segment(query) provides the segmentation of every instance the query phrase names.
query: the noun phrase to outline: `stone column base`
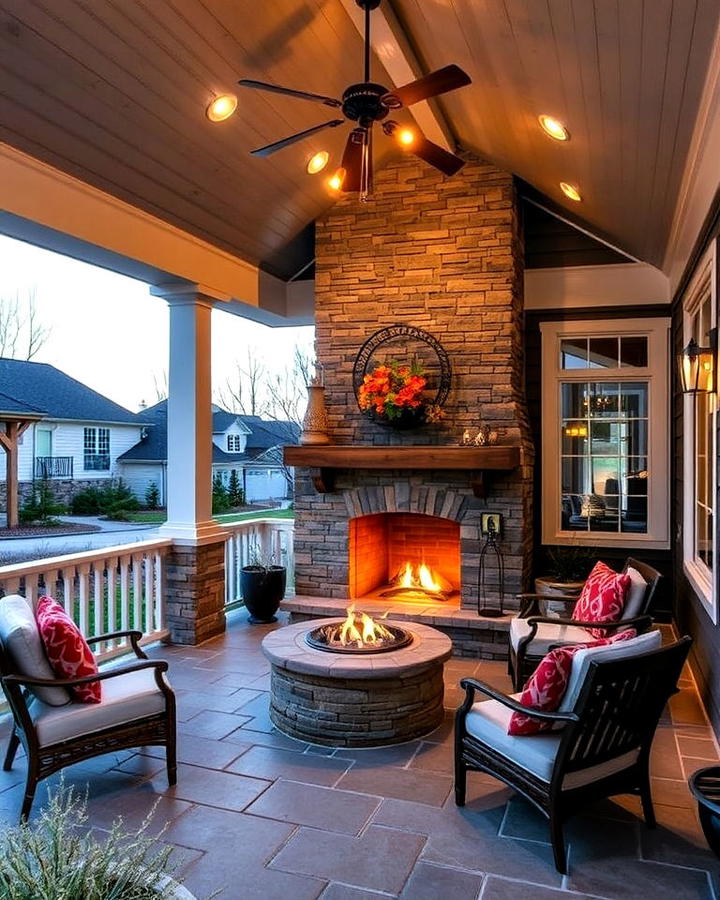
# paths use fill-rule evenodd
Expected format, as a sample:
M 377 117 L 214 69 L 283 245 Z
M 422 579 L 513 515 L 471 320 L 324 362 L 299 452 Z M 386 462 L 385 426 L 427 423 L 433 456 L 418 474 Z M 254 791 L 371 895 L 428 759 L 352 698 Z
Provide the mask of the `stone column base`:
M 198 644 L 224 632 L 226 627 L 224 608 L 225 596 L 225 541 L 197 546 L 174 545 L 166 558 L 166 623 L 170 631 L 169 642 L 179 644 Z

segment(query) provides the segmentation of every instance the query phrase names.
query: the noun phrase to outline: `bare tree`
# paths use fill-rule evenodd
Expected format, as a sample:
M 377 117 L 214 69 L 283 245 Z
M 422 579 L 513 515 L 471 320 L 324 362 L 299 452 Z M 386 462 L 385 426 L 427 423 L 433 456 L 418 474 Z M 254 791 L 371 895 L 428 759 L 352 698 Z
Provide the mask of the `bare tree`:
M 237 363 L 235 375 L 226 379 L 225 385 L 217 393 L 218 404 L 231 412 L 247 415 L 261 416 L 267 412 L 266 383 L 268 377 L 264 363 L 260 359 L 256 348 L 247 348 L 245 364 Z
M 0 357 L 19 359 L 30 361 L 37 355 L 46 342 L 50 334 L 50 328 L 42 323 L 39 319 L 36 307 L 36 289 L 28 290 L 26 298 L 22 299 L 18 291 L 14 297 L 0 297 Z
M 153 380 L 155 396 L 155 402 L 158 403 L 167 399 L 169 395 L 168 373 L 165 368 L 160 375 L 156 374 L 153 375 Z
M 303 418 L 307 401 L 307 394 L 306 387 L 310 380 L 313 361 L 309 352 L 299 345 L 295 345 L 291 364 L 268 377 L 266 387 L 268 397 L 267 410 L 268 417 L 276 421 L 284 421 L 300 426 Z

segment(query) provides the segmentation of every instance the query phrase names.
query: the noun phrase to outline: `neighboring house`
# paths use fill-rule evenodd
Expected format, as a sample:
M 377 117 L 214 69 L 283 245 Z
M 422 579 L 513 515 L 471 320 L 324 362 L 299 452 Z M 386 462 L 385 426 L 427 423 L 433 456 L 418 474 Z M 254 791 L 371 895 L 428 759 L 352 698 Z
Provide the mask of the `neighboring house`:
M 213 405 L 213 475 L 219 473 L 225 484 L 229 484 L 232 471 L 236 470 L 248 502 L 283 499 L 291 496 L 292 480 L 282 461 L 282 444 L 298 443 L 299 429 L 295 423 L 267 421 L 255 416 L 237 415 Z M 165 505 L 167 462 L 167 400 L 142 411 L 142 417 L 153 424 L 139 443 L 126 451 L 118 460 L 119 473 L 142 501 L 148 488 L 153 482 L 159 487 L 161 505 Z
M 27 428 L 18 440 L 18 466 L 19 498 L 21 503 L 31 493 L 34 480 L 44 477 L 52 478 L 55 495 L 66 503 L 75 492 L 90 483 L 101 483 L 119 475 L 118 457 L 140 440 L 146 425 L 144 418 L 129 411 L 54 367 L 47 364 L 0 358 L 0 392 L 3 396 L 2 407 L 29 410 L 42 417 Z M 0 454 L 0 505 L 5 505 L 6 460 L 4 454 Z

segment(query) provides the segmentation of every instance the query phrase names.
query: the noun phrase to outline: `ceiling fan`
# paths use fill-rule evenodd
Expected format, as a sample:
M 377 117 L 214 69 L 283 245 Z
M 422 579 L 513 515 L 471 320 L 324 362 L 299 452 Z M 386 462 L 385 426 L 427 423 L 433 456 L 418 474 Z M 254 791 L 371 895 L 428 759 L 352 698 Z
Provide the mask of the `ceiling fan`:
M 384 135 L 396 137 L 407 150 L 447 175 L 454 175 L 464 164 L 464 160 L 412 130 L 400 129 L 399 123 L 386 117 L 393 111 L 471 84 L 471 78 L 456 65 L 448 65 L 401 87 L 389 90 L 384 86 L 370 81 L 370 13 L 380 5 L 381 0 L 354 0 L 365 13 L 364 64 L 364 80 L 347 88 L 340 99 L 292 89 L 251 79 L 240 79 L 239 85 L 246 87 L 313 101 L 341 110 L 343 116 L 311 127 L 283 139 L 251 151 L 254 156 L 266 157 L 327 128 L 334 128 L 344 124 L 347 119 L 358 124 L 350 132 L 344 151 L 340 168 L 331 179 L 333 187 L 344 192 L 358 192 L 364 201 L 371 194 L 373 177 L 372 154 L 373 124 L 381 122 Z

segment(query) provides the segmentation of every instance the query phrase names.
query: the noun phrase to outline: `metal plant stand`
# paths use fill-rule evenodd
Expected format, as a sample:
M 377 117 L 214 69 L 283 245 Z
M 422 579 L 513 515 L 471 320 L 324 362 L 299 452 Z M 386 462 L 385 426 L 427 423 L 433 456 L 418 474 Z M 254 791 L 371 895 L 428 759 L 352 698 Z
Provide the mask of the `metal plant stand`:
M 479 562 L 478 583 L 478 615 L 491 618 L 496 618 L 504 616 L 504 561 L 502 553 L 497 541 L 497 532 L 490 520 L 486 540 L 481 550 Z M 488 594 L 486 581 L 487 575 L 487 553 L 494 553 L 498 575 L 498 589 L 499 607 L 487 606 Z

